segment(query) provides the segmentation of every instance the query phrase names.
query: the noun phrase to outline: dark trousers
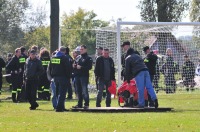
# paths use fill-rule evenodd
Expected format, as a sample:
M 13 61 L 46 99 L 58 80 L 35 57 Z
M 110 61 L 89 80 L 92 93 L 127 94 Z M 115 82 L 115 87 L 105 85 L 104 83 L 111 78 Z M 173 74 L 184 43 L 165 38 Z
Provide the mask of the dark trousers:
M 64 110 L 65 108 L 65 101 L 67 89 L 70 87 L 70 78 L 64 77 L 54 77 L 55 87 L 56 85 L 56 90 L 54 92 L 56 93 L 57 97 L 57 104 L 55 104 L 57 110 Z
M 89 106 L 89 100 L 88 85 L 89 77 L 83 76 L 77 76 L 75 77 L 76 81 L 76 85 L 78 93 L 78 106 L 81 107 L 83 106 L 83 98 L 85 102 L 84 106 Z
M 72 99 L 73 91 L 72 90 L 72 86 L 70 82 L 70 86 L 68 88 L 68 97 L 66 98 L 71 99 Z
M 50 100 L 50 82 L 47 78 L 46 76 L 42 76 L 39 81 L 39 84 L 37 92 L 38 92 L 38 98 L 45 100 Z
M 38 105 L 36 101 L 36 97 L 38 84 L 38 80 L 26 80 L 25 84 L 26 92 L 26 96 L 32 108 L 33 106 L 33 108 L 36 107 Z
M 98 89 L 99 87 L 97 96 L 96 105 L 97 107 L 101 107 L 102 96 L 103 94 L 104 87 L 107 87 L 105 88 L 106 90 L 106 107 L 110 107 L 111 103 L 111 94 L 108 90 L 108 88 L 111 84 L 111 81 L 106 81 L 102 79 L 99 79 L 98 85 L 99 83 Z
M 12 88 L 13 86 L 12 93 L 12 101 L 14 102 L 19 101 L 21 97 L 20 98 L 21 94 L 21 85 L 22 85 L 20 77 L 18 74 L 14 74 L 13 76 L 12 74 Z

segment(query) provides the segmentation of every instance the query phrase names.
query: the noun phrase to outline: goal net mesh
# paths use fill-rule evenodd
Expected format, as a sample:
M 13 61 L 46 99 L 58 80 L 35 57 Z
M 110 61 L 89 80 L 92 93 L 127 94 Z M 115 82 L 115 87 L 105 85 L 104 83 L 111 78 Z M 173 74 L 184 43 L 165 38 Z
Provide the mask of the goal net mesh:
M 200 89 L 200 60 L 199 62 L 200 54 L 200 26 L 196 26 L 191 24 L 189 25 L 130 25 L 121 25 L 120 32 L 120 44 L 127 40 L 131 42 L 131 47 L 138 51 L 143 58 L 146 56 L 143 51 L 143 46 L 149 46 L 151 51 L 153 51 L 158 57 L 156 71 L 156 75 L 154 75 L 154 79 L 153 84 L 156 91 L 166 91 L 167 89 L 171 89 L 171 92 L 180 91 L 192 91 Z M 116 28 L 104 28 L 96 31 L 96 47 L 100 46 L 104 48 L 108 48 L 110 51 L 110 55 L 113 59 L 117 69 L 117 65 L 121 65 L 117 56 L 117 32 Z M 166 52 L 167 48 L 172 50 L 172 56 L 174 61 L 174 65 L 176 70 L 170 72 L 170 67 L 163 69 L 166 62 L 167 57 Z M 184 55 L 187 55 L 191 63 L 186 62 Z M 120 53 L 123 53 L 122 48 Z

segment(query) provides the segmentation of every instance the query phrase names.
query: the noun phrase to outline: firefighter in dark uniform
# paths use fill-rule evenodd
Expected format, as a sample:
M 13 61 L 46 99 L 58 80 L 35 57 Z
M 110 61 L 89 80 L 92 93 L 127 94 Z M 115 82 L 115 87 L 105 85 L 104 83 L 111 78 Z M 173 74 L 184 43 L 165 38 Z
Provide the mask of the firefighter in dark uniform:
M 174 61 L 173 57 L 172 56 L 172 51 L 169 47 L 166 51 L 166 55 L 167 55 L 165 63 L 163 64 L 161 68 L 161 73 L 164 75 L 165 79 L 166 91 L 167 95 L 169 93 L 175 93 L 176 89 L 176 84 L 175 75 L 178 71 L 179 69 L 176 67 L 178 66 Z
M 151 82 L 153 82 L 154 77 L 156 74 L 156 69 L 157 59 L 158 59 L 157 55 L 154 54 L 152 50 L 151 52 L 149 46 L 145 46 L 144 48 L 143 46 L 143 50 L 146 56 L 145 55 L 144 62 L 147 67 L 149 71 Z M 150 96 L 148 92 L 148 104 L 147 102 L 146 106 L 154 107 L 154 102 L 152 101 Z
M 40 51 L 40 60 L 42 63 L 43 69 L 44 67 L 45 72 L 42 72 L 44 73 L 40 76 L 39 81 L 38 94 L 38 98 L 40 98 L 44 100 L 50 100 L 50 81 L 48 80 L 46 70 L 47 72 L 47 68 L 50 62 L 50 55 L 49 51 L 48 51 L 45 49 L 44 49 Z
M 18 82 L 22 84 L 20 84 L 21 86 L 21 94 L 20 101 L 22 101 L 22 102 L 27 100 L 26 97 L 25 84 L 22 82 L 24 82 L 23 77 L 24 71 L 24 67 L 26 60 L 28 57 L 26 54 L 26 48 L 22 46 L 21 48 L 20 46 L 21 51 L 21 55 L 19 59 L 20 65 L 21 69 L 22 67 L 22 72 L 20 74 L 20 82 Z
M 10 71 L 11 71 L 12 87 L 13 87 L 12 94 L 12 100 L 15 104 L 16 103 L 19 101 L 20 97 L 21 90 L 20 75 L 22 71 L 22 68 L 20 64 L 19 59 L 21 55 L 21 49 L 19 48 L 18 47 L 15 51 L 15 55 L 7 65 L 6 68 Z
M 42 66 L 42 62 L 38 59 L 36 58 L 36 54 L 35 50 L 31 49 L 33 50 L 31 50 L 29 55 L 30 55 L 26 60 L 25 66 L 24 69 L 24 76 L 26 92 L 26 96 L 31 106 L 30 105 L 30 110 L 34 110 L 39 106 L 37 102 L 36 101 L 37 89 L 39 80 L 39 76 L 41 76 L 43 74 L 44 70 Z
M 189 91 L 189 90 L 193 91 L 194 89 L 195 83 L 194 79 L 195 75 L 195 67 L 193 62 L 191 62 L 188 55 L 184 55 L 185 62 L 184 63 L 182 69 L 182 73 L 183 83 L 185 87 L 186 85 L 186 90 Z M 190 89 L 189 87 L 190 85 Z
M 67 55 L 65 55 L 66 51 L 66 48 L 64 47 L 60 47 L 59 51 L 53 56 L 50 63 L 48 67 L 48 71 L 50 71 L 50 74 L 51 76 L 54 80 L 56 88 L 54 92 L 56 93 L 56 98 L 53 104 L 54 109 L 56 109 L 56 112 L 62 112 L 66 111 L 65 107 L 65 103 L 66 93 L 68 89 L 70 86 L 70 82 L 72 71 L 72 66 L 70 61 L 70 57 Z
M 2 68 L 4 68 L 6 64 L 5 65 L 5 61 L 1 58 L 0 59 L 0 93 L 1 95 L 2 83 Z

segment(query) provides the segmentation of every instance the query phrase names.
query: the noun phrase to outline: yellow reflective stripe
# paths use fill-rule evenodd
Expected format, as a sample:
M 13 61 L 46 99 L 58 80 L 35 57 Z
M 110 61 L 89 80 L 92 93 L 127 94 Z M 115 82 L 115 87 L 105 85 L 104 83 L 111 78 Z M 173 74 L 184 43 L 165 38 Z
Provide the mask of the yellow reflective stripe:
M 17 89 L 18 92 L 21 92 L 21 89 Z
M 144 62 L 149 62 L 149 60 L 148 59 L 144 59 Z
M 17 91 L 12 91 L 12 93 L 17 93 Z
M 60 59 L 56 58 L 52 58 L 51 63 L 54 64 L 60 64 Z
M 40 87 L 43 89 L 44 89 L 44 86 Z
M 51 61 L 42 61 L 42 65 L 48 65 L 50 62 Z
M 38 93 L 42 93 L 44 91 L 37 90 Z
M 44 89 L 45 92 L 49 92 L 51 90 L 47 89 Z
M 26 59 L 25 61 L 25 58 L 19 58 L 19 63 L 25 63 Z

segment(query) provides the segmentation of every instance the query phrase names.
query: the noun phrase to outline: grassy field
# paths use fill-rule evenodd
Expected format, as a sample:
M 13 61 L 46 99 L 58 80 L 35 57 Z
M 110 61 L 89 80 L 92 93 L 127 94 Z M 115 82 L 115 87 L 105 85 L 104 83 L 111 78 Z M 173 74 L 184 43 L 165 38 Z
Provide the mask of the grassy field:
M 159 105 L 161 107 L 173 107 L 174 111 L 169 112 L 155 113 L 151 112 L 141 113 L 97 113 L 75 112 L 70 112 L 56 113 L 52 108 L 51 102 L 43 101 L 39 101 L 40 107 L 34 111 L 29 111 L 29 103 L 12 103 L 11 100 L 4 100 L 10 93 L 3 93 L 3 95 L 0 95 L 1 102 L 0 103 L 0 131 L 4 131 L 8 132 L 13 131 L 17 132 L 30 131 L 48 131 L 53 132 L 57 131 L 86 132 L 118 132 L 149 131 L 147 132 L 154 131 L 200 131 L 200 117 L 199 119 L 200 111 L 200 91 L 196 91 L 192 93 L 184 92 L 176 94 L 167 95 L 164 93 L 158 93 Z M 69 101 L 66 101 L 66 107 L 69 108 L 76 104 L 77 100 L 73 100 Z M 90 104 L 91 108 L 95 106 L 95 99 L 91 99 Z M 117 106 L 117 100 L 113 98 L 112 102 L 112 106 Z M 101 106 L 105 106 L 104 99 Z

